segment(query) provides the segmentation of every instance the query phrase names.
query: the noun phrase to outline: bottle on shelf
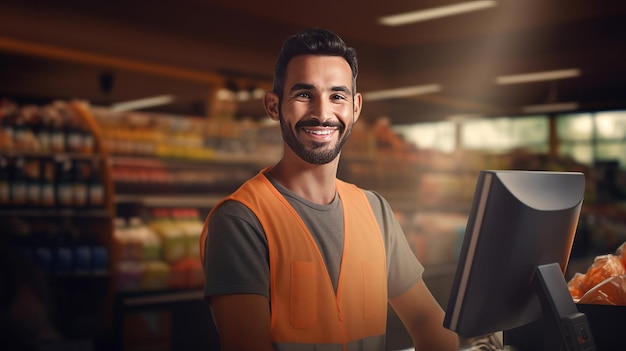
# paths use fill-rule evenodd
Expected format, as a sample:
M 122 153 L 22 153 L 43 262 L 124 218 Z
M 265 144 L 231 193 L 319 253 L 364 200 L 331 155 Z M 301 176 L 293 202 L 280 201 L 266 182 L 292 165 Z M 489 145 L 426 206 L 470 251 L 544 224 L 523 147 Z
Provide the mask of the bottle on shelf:
M 41 173 L 41 163 L 39 158 L 35 157 L 24 158 L 23 174 L 24 174 L 26 183 L 27 205 L 31 208 L 39 208 L 42 204 L 42 200 Z
M 57 157 L 56 162 L 57 162 L 56 169 L 56 193 L 57 197 L 56 202 L 58 208 L 71 208 L 74 204 L 74 198 L 72 182 L 72 161 L 66 157 Z
M 33 116 L 35 113 L 36 106 L 25 106 L 20 109 L 14 124 L 13 138 L 14 140 L 14 149 L 21 152 L 32 151 L 38 151 L 38 143 L 34 131 L 34 120 Z
M 91 238 L 92 243 L 91 248 L 91 276 L 107 276 L 109 273 L 109 252 L 106 246 L 101 242 L 97 242 L 95 238 Z
M 0 150 L 12 150 L 14 146 L 14 129 L 15 121 L 16 117 L 17 105 L 7 100 L 2 100 L 0 103 Z
M 152 210 L 152 220 L 149 225 L 160 237 L 162 244 L 162 254 L 165 261 L 169 263 L 173 263 L 185 257 L 187 253 L 187 248 L 185 235 L 182 229 L 174 222 L 168 209 L 156 208 Z
M 56 106 L 49 106 L 48 112 L 48 116 L 50 125 L 50 148 L 52 153 L 64 153 L 67 151 L 65 131 L 64 132 L 65 124 L 64 119 L 59 110 Z
M 53 274 L 59 276 L 66 276 L 73 275 L 75 268 L 75 260 L 74 251 L 75 244 L 74 240 L 78 235 L 78 230 L 70 220 L 65 219 L 62 222 L 57 231 L 52 235 L 53 245 L 52 249 L 53 263 Z
M 16 208 L 25 207 L 27 204 L 27 183 L 26 178 L 24 174 L 24 157 L 19 157 L 15 158 L 13 165 L 11 183 L 10 190 L 11 205 Z
M 88 172 L 89 165 L 86 161 L 82 160 L 73 160 L 72 164 L 71 177 L 72 188 L 73 198 L 73 206 L 76 208 L 82 208 L 86 207 L 88 198 L 87 195 L 88 195 L 87 180 L 85 176 Z
M 47 111 L 47 105 L 39 108 L 37 116 L 39 120 L 36 136 L 39 144 L 40 153 L 48 154 L 52 152 L 52 121 Z
M 119 217 L 114 219 L 114 238 L 118 259 L 116 265 L 116 291 L 135 291 L 140 290 L 142 275 L 142 267 L 136 256 L 136 244 L 131 230 L 126 219 L 127 218 Z
M 43 158 L 41 164 L 40 180 L 41 188 L 41 207 L 46 208 L 54 208 L 56 199 L 55 174 L 55 166 L 54 161 L 50 158 Z
M 54 239 L 59 230 L 58 226 L 54 223 L 46 223 L 42 225 L 41 221 L 36 221 L 37 223 L 31 223 L 32 231 L 30 234 L 30 238 L 32 250 L 32 256 L 34 261 L 44 273 L 50 275 L 54 274 L 55 266 Z
M 92 274 L 93 267 L 93 263 L 92 244 L 90 239 L 87 235 L 79 233 L 75 231 L 76 232 L 72 232 L 73 239 L 72 240 L 74 244 L 72 248 L 73 254 L 73 274 L 77 276 L 86 276 Z
M 101 160 L 97 159 L 94 159 L 91 165 L 89 172 L 89 177 L 87 187 L 87 198 L 89 206 L 95 208 L 101 208 L 105 207 L 105 187 L 102 174 L 103 170 L 101 164 Z

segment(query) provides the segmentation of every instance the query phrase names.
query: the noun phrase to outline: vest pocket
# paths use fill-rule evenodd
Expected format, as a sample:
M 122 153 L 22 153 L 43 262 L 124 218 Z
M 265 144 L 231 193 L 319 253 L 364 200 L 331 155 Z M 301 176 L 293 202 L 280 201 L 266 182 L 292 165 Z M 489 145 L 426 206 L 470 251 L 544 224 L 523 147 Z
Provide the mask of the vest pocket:
M 364 319 L 376 319 L 385 317 L 387 305 L 387 289 L 385 269 L 385 265 L 379 261 L 366 261 L 362 263 L 363 272 L 364 310 Z
M 314 262 L 300 261 L 292 261 L 291 266 L 290 301 L 290 321 L 293 327 L 301 329 L 312 328 L 317 321 L 317 309 L 316 298 L 317 290 L 316 286 L 317 280 Z

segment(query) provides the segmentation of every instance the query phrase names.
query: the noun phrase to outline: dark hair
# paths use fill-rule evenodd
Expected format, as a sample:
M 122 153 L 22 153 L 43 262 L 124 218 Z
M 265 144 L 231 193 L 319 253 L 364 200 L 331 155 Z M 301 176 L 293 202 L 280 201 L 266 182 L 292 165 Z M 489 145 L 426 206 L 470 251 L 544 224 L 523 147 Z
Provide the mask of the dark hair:
M 280 53 L 275 64 L 273 91 L 281 101 L 284 89 L 287 67 L 293 57 L 304 55 L 341 56 L 348 62 L 352 72 L 352 86 L 353 94 L 356 94 L 356 80 L 358 73 L 358 67 L 356 50 L 352 47 L 348 47 L 342 39 L 337 35 L 329 30 L 320 28 L 313 28 L 298 32 L 285 40 Z

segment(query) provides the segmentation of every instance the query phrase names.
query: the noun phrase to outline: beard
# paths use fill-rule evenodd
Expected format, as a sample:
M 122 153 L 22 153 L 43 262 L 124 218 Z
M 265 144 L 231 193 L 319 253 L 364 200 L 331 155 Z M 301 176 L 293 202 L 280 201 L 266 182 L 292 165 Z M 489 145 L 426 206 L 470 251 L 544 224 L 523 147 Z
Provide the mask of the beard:
M 294 153 L 307 163 L 318 165 L 326 164 L 332 161 L 338 156 L 351 133 L 353 123 L 346 125 L 336 122 L 321 122 L 315 119 L 305 120 L 298 122 L 293 129 L 286 123 L 280 111 L 279 118 L 283 139 L 287 145 L 291 148 Z M 303 127 L 316 127 L 314 126 L 331 127 L 336 127 L 340 136 L 333 146 L 329 146 L 328 143 L 322 143 L 314 142 L 307 146 L 299 140 L 296 134 L 300 132 Z

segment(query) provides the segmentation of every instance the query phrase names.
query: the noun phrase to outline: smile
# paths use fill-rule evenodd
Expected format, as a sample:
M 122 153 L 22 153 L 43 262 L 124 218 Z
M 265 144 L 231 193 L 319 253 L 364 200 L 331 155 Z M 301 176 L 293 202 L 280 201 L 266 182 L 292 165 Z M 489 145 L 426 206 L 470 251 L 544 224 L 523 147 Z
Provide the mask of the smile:
M 336 129 L 330 129 L 316 130 L 312 130 L 304 128 L 303 130 L 307 133 L 320 136 L 329 135 L 333 133 Z

